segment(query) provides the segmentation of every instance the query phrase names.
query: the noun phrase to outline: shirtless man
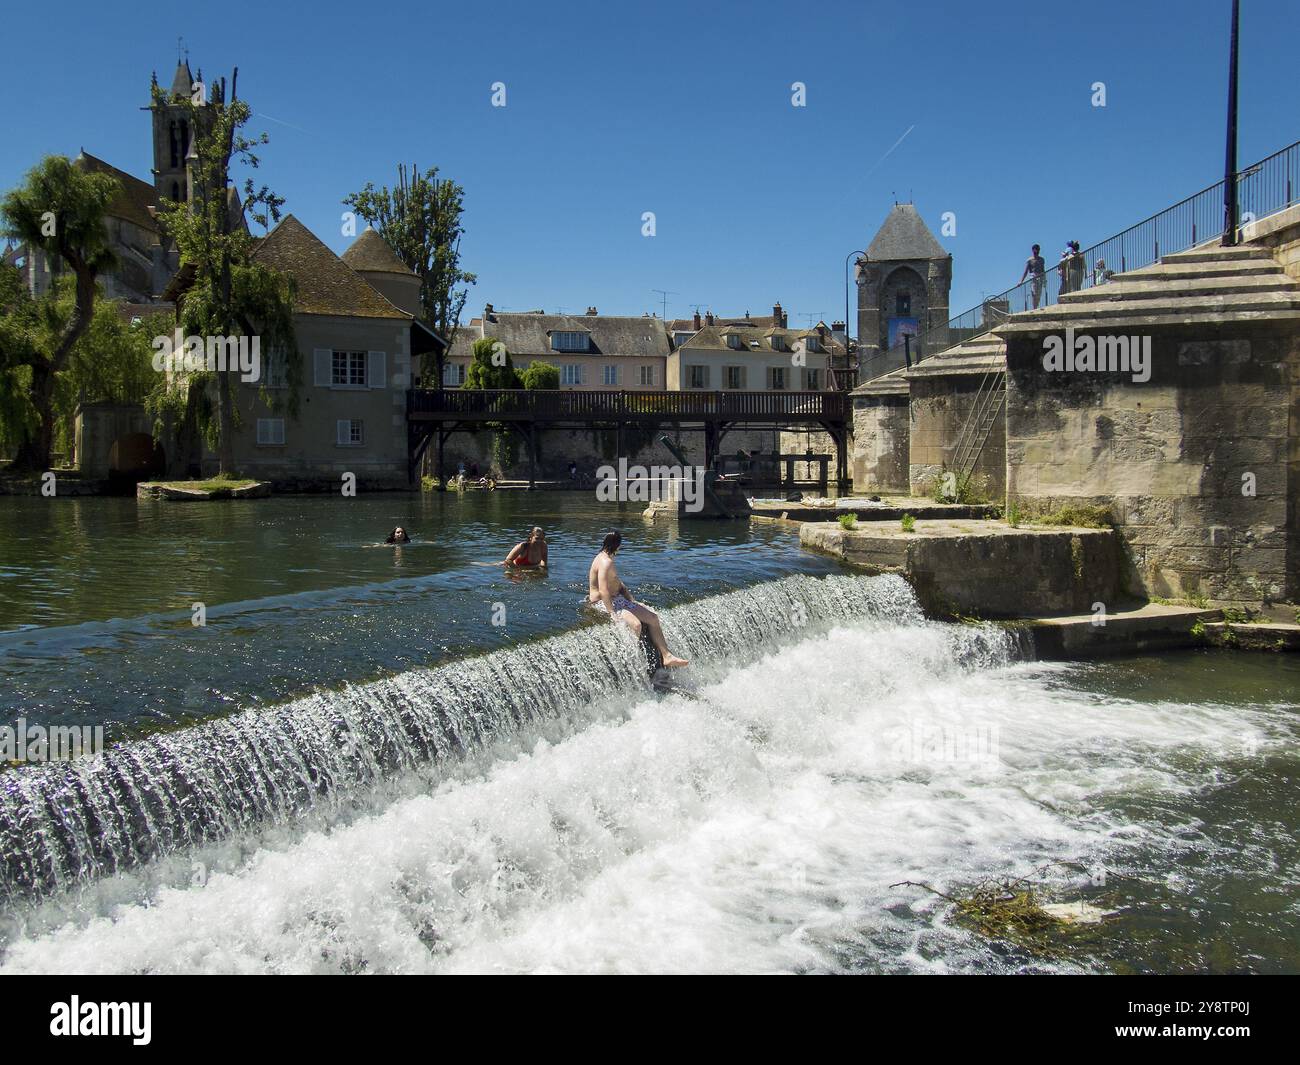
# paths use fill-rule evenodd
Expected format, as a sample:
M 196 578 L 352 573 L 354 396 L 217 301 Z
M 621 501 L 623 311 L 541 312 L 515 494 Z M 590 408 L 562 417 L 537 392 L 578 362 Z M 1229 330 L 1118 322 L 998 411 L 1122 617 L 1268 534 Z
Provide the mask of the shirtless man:
M 605 536 L 601 550 L 592 562 L 589 572 L 589 602 L 602 608 L 613 618 L 624 624 L 639 638 L 643 624 L 647 629 L 651 640 L 661 657 L 664 668 L 676 668 L 686 666 L 688 661 L 672 654 L 667 647 L 658 616 L 654 611 L 636 602 L 618 576 L 614 563 L 614 557 L 621 544 L 621 533 L 614 531 Z

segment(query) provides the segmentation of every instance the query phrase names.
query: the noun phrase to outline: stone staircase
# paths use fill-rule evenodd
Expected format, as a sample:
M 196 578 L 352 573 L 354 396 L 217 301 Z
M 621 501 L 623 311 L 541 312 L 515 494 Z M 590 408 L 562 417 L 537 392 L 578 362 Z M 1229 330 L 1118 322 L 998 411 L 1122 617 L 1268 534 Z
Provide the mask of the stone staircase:
M 1213 244 L 1166 256 L 1161 263 L 1114 276 L 1110 282 L 1064 295 L 1056 306 L 1016 314 L 998 329 L 1004 336 L 1018 331 L 1041 332 L 1043 324 L 1084 329 L 1101 325 L 1114 326 L 1131 317 L 1153 325 L 1212 323 L 1228 316 L 1238 319 L 1300 318 L 1300 286 L 1288 276 L 1269 249 L 1248 245 L 1226 248 Z

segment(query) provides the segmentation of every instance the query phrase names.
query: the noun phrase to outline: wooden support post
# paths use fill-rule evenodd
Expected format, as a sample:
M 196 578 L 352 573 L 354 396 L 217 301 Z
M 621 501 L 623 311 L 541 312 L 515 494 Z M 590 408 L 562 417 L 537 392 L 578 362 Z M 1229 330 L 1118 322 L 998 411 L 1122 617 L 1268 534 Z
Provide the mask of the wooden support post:
M 445 441 L 447 435 L 440 424 L 437 428 L 438 439 L 437 472 L 440 491 L 446 491 L 445 456 Z
M 535 423 L 527 422 L 527 437 L 529 452 L 529 489 L 534 491 L 536 480 L 536 460 L 537 456 L 536 445 L 536 434 Z

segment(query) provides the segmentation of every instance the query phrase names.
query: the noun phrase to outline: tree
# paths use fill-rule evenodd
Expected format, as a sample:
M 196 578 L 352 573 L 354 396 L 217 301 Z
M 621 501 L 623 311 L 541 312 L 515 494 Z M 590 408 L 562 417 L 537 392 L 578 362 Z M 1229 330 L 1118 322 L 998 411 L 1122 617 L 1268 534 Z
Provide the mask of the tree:
M 523 387 L 530 390 L 558 390 L 560 386 L 560 371 L 558 367 L 542 361 L 533 361 L 524 371 L 522 375 Z
M 485 336 L 475 341 L 472 347 L 472 361 L 467 370 L 462 389 L 519 389 L 522 384 L 505 343 Z M 517 446 L 508 424 L 492 422 L 485 425 L 492 433 L 492 457 L 502 476 L 514 463 L 517 456 Z
M 466 377 L 462 389 L 516 389 L 521 387 L 521 381 L 505 344 L 490 337 L 486 337 L 475 341 L 472 347 L 472 361 L 466 372 Z
M 438 179 L 436 166 L 423 173 L 417 165 L 399 164 L 396 188 L 375 190 L 372 182 L 342 201 L 375 228 L 405 265 L 421 279 L 420 305 L 423 323 L 448 342 L 448 350 L 454 340 L 468 292 L 467 286 L 476 283 L 476 275 L 460 269 L 460 249 L 464 189 L 453 181 Z M 437 351 L 424 354 L 420 372 L 426 381 L 433 379 L 441 389 L 445 352 Z
M 13 290 L 12 277 L 7 280 L 0 312 L 10 319 L 0 333 L 0 373 L 7 382 L 26 389 L 27 405 L 13 396 L 0 402 L 8 416 L 24 413 L 3 432 L 19 446 L 14 469 L 33 472 L 49 469 L 55 433 L 55 389 L 57 376 L 67 365 L 75 345 L 89 327 L 94 313 L 97 275 L 114 264 L 105 223 L 105 211 L 119 190 L 118 181 L 107 175 L 84 173 L 64 156 L 48 156 L 27 174 L 24 184 L 6 194 L 0 202 L 0 225 L 5 235 L 23 241 L 30 255 L 37 247 L 47 255 L 55 274 L 70 272 L 73 289 L 71 309 L 54 330 L 40 330 L 40 323 L 52 324 L 54 293 L 25 303 Z
M 236 161 L 256 170 L 260 161 L 253 148 L 270 140 L 264 132 L 251 141 L 240 132 L 252 114 L 248 104 L 237 97 L 237 67 L 232 73 L 228 101 L 224 77 L 213 86 L 210 100 L 204 103 L 201 91 L 192 96 L 172 96 L 169 103 L 185 108 L 193 135 L 188 204 L 164 200 L 161 212 L 164 228 L 179 250 L 182 270 L 192 272 L 193 281 L 181 304 L 179 319 L 184 336 L 217 337 L 260 336 L 264 355 L 283 358 L 292 396 L 291 406 L 295 406 L 301 370 L 292 319 L 293 281 L 252 260 L 254 242 L 245 223 L 250 219 L 265 228 L 278 221 L 284 200 L 264 185 L 256 189 L 251 177 L 245 180 L 243 202 L 232 192 L 231 167 Z M 205 426 L 217 452 L 220 475 L 234 474 L 233 438 L 238 423 L 228 373 L 206 371 L 185 376 L 179 409 L 186 412 L 197 409 L 189 390 L 214 386 L 216 418 Z M 165 97 L 163 90 L 155 88 L 156 99 Z

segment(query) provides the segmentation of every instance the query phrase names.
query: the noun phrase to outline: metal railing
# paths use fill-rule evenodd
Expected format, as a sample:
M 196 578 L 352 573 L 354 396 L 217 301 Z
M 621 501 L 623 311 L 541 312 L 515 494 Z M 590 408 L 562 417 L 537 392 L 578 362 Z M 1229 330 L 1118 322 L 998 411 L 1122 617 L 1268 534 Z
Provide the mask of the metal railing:
M 1069 261 L 1046 262 L 1046 275 L 1030 278 L 933 328 L 910 339 L 910 356 L 912 363 L 995 328 L 1012 314 L 1054 305 L 1063 294 L 1106 283 L 1112 274 L 1135 270 L 1159 262 L 1163 256 L 1221 237 L 1224 217 L 1224 180 L 1220 181 L 1111 237 L 1082 251 L 1075 258 L 1072 274 Z M 1244 225 L 1290 207 L 1300 200 L 1300 141 L 1237 173 L 1238 225 Z M 907 353 L 901 343 L 863 363 L 858 381 L 866 381 L 905 366 Z

